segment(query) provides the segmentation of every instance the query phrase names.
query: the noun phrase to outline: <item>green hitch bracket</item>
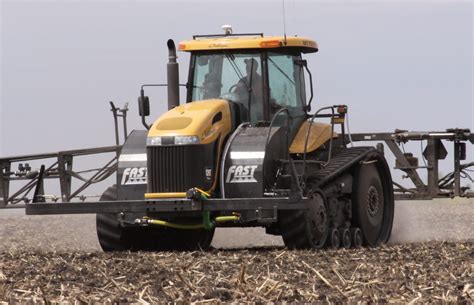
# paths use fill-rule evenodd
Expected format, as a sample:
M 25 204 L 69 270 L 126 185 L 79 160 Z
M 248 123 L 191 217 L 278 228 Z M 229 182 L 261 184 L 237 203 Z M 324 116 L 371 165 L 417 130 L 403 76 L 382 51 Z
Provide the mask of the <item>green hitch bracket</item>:
M 210 212 L 208 211 L 204 211 L 203 214 L 203 226 L 205 230 L 212 230 L 215 226 L 215 222 L 210 219 Z

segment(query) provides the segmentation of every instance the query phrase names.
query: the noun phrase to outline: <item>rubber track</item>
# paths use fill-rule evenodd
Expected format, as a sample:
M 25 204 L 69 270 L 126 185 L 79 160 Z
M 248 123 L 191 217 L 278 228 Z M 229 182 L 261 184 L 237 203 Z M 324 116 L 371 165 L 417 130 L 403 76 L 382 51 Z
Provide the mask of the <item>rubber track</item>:
M 358 162 L 365 159 L 372 154 L 377 153 L 377 150 L 373 147 L 354 147 L 345 149 L 331 159 L 327 166 L 308 176 L 308 180 L 311 184 L 311 188 L 318 188 L 338 177 Z M 305 215 L 303 211 L 285 211 L 280 213 L 280 227 L 285 244 L 289 248 L 303 249 L 310 248 L 310 242 L 308 238 L 305 226 Z
M 128 247 L 124 245 L 121 239 L 123 233 L 121 228 L 119 226 L 116 214 L 112 213 L 105 213 L 101 214 L 96 214 L 96 221 L 97 233 L 100 245 L 104 251 L 109 251 L 126 250 Z M 117 199 L 117 189 L 115 185 L 108 188 L 103 194 L 100 199 L 100 201 L 112 201 Z
M 310 248 L 310 242 L 307 236 L 305 224 L 305 216 L 303 211 L 299 210 L 289 210 L 287 211 L 281 211 L 279 216 L 280 222 L 280 227 L 282 231 L 282 236 L 286 247 L 293 249 L 306 249 Z
M 324 168 L 320 169 L 313 173 L 308 177 L 308 180 L 315 182 L 315 187 L 317 188 L 322 186 L 334 179 L 338 177 L 346 171 L 356 163 L 363 160 L 371 154 L 377 154 L 377 150 L 373 147 L 354 147 L 345 149 L 338 154 L 332 157 L 330 161 Z

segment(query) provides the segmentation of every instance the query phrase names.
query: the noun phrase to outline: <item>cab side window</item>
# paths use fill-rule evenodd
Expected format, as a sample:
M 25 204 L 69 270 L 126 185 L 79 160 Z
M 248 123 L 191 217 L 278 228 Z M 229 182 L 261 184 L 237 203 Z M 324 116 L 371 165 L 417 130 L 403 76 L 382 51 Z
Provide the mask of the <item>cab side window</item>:
M 304 72 L 302 67 L 294 62 L 302 57 L 296 55 L 268 52 L 268 71 L 270 120 L 280 108 L 287 108 L 290 116 L 290 126 L 293 134 L 306 115 L 304 109 L 305 101 L 304 76 Z M 281 113 L 275 123 L 277 126 L 286 123 L 285 115 Z
M 275 109 L 282 108 L 291 108 L 293 109 L 298 108 L 302 109 L 303 105 L 302 97 L 303 95 L 301 83 L 301 76 L 302 72 L 301 67 L 295 64 L 293 60 L 298 59 L 294 56 L 285 54 L 269 53 L 268 60 L 268 69 L 270 93 L 270 98 L 271 108 Z

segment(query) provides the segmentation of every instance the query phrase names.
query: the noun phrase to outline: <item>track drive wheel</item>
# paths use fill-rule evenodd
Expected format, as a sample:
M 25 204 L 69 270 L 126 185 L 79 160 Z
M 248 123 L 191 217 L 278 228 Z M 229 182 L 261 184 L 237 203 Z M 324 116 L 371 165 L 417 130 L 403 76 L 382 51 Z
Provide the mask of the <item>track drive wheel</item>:
M 393 221 L 393 208 L 394 204 L 390 173 L 388 175 L 384 166 L 387 163 L 379 164 L 383 161 L 379 159 L 372 163 L 362 163 L 355 170 L 353 190 L 353 221 L 355 226 L 361 228 L 363 239 L 363 244 L 373 247 L 377 246 L 388 241 Z
M 318 192 L 312 192 L 307 196 L 311 198 L 309 210 L 289 210 L 280 212 L 279 218 L 280 228 L 285 246 L 291 249 L 320 249 L 325 245 L 329 229 L 329 225 L 326 210 L 325 201 L 322 195 Z

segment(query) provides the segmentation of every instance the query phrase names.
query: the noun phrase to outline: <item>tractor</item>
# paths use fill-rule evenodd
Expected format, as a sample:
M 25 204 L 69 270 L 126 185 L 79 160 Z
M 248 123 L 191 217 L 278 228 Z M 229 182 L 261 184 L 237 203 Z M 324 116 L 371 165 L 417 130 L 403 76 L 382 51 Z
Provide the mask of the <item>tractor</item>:
M 117 184 L 106 191 L 100 199 L 105 201 L 128 200 L 146 200 L 160 202 L 186 200 L 200 207 L 193 211 L 172 210 L 141 213 L 97 213 L 97 232 L 103 250 L 145 249 L 150 250 L 182 250 L 205 249 L 210 246 L 216 226 L 237 227 L 263 226 L 269 234 L 281 235 L 287 248 L 351 247 L 365 245 L 376 246 L 389 240 L 393 220 L 394 202 L 391 175 L 382 151 L 373 147 L 349 147 L 344 127 L 347 105 L 336 105 L 322 108 L 311 115 L 313 92 L 310 70 L 303 56 L 319 51 L 316 42 L 304 37 L 267 37 L 262 34 L 232 34 L 228 28 L 224 35 L 199 35 L 178 45 L 178 50 L 191 53 L 185 103 L 180 104 L 178 68 L 175 43 L 169 39 L 168 88 L 168 111 L 150 125 L 146 121 L 150 105 L 143 86 L 138 101 L 142 122 L 148 131 L 133 132 L 127 139 L 120 154 Z M 315 122 L 326 117 L 330 123 Z
M 394 199 L 427 199 L 474 195 L 459 183 L 463 172 L 474 163 L 460 164 L 466 157 L 466 141 L 474 142 L 474 137 L 468 129 L 451 129 L 435 132 L 413 132 L 398 130 L 393 133 L 350 134 L 348 121 L 348 107 L 344 105 L 331 105 L 312 111 L 313 91 L 312 75 L 304 56 L 318 52 L 318 45 L 314 40 L 302 37 L 266 36 L 261 33 L 233 34 L 231 26 L 225 26 L 223 34 L 199 35 L 175 45 L 173 40 L 168 40 L 167 84 L 142 84 L 138 101 L 139 114 L 145 130 L 126 131 L 126 109 L 118 109 L 111 103 L 115 120 L 116 146 L 35 155 L 0 158 L 0 207 L 8 207 L 24 201 L 27 215 L 90 213 L 96 214 L 98 240 L 104 251 L 137 250 L 161 251 L 184 250 L 204 250 L 210 247 L 216 227 L 263 227 L 268 234 L 281 235 L 286 246 L 291 249 L 349 248 L 363 246 L 375 247 L 389 241 L 394 215 Z M 87 179 L 73 169 L 73 157 L 115 151 L 115 157 L 95 174 Z M 168 111 L 149 125 L 150 101 L 144 90 L 151 86 L 166 87 L 168 91 Z M 384 141 L 396 158 L 396 168 L 405 172 L 416 188 L 408 188 L 392 181 L 391 172 L 384 154 L 385 147 L 381 142 L 374 146 L 354 146 L 357 141 Z M 85 188 L 115 174 L 116 182 L 103 193 L 99 200 L 74 201 Z M 454 145 L 454 171 L 441 179 L 438 175 L 438 162 L 448 155 L 441 140 L 453 141 Z M 410 153 L 401 151 L 397 144 L 413 141 L 428 141 L 424 153 L 428 166 L 418 166 L 418 159 Z M 180 84 L 176 50 L 190 53 L 189 75 L 185 84 Z M 13 162 L 58 158 L 50 167 L 43 165 L 37 172 L 21 162 L 18 171 L 10 170 Z M 59 178 L 62 197 L 45 195 L 43 179 Z M 27 180 L 26 186 L 9 196 L 9 182 L 13 180 Z M 121 146 L 118 142 L 118 117 L 123 117 L 125 141 Z M 85 183 L 75 191 L 71 189 L 71 178 L 81 179 Z M 417 173 L 420 168 L 428 170 L 427 183 Z M 180 103 L 180 85 L 186 88 L 185 102 Z M 32 200 L 25 198 L 34 189 Z

